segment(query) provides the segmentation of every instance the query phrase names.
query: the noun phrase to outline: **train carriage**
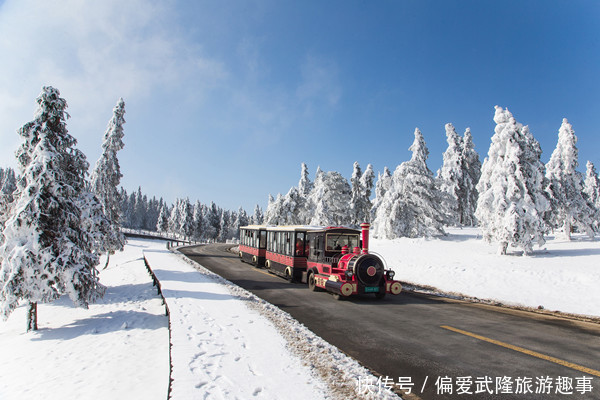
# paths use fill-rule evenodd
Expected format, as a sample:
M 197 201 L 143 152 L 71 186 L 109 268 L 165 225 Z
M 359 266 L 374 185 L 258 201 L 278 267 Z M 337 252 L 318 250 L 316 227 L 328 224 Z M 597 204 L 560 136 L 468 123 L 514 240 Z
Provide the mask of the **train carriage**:
M 245 226 L 240 228 L 240 235 L 239 256 L 241 260 L 252 264 L 258 267 L 264 267 L 266 259 L 266 239 L 267 237 L 266 226 L 260 225 L 254 225 L 250 226 Z
M 307 264 L 307 254 L 308 248 L 306 238 L 307 232 L 315 227 L 299 226 L 274 226 L 272 227 L 267 227 L 267 247 L 265 267 L 271 272 L 281 276 L 291 281 L 300 281 L 303 274 L 306 270 Z

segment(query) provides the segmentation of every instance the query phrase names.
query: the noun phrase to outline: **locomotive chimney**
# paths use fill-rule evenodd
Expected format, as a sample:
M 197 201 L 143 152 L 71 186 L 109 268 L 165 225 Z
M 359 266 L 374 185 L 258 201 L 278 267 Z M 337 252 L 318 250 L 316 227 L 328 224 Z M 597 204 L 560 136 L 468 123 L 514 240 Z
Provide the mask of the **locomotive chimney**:
M 364 254 L 368 254 L 369 234 L 370 223 L 363 223 L 359 226 L 361 226 L 362 232 L 362 253 Z

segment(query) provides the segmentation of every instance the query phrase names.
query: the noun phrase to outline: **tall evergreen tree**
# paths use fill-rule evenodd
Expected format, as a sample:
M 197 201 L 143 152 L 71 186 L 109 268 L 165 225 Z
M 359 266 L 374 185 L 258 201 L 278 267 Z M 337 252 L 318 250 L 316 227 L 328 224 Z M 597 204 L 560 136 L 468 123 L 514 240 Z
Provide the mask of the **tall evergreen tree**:
M 2 244 L 3 240 L 1 233 L 4 227 L 5 222 L 9 214 L 10 207 L 14 199 L 13 194 L 17 187 L 17 181 L 13 168 L 8 168 L 4 169 L 0 168 L 0 245 Z
M 546 166 L 546 177 L 548 181 L 545 189 L 550 199 L 551 211 L 548 215 L 548 223 L 556 228 L 562 226 L 566 238 L 570 240 L 572 227 L 576 227 L 585 231 L 593 237 L 593 221 L 591 217 L 594 213 L 582 191 L 583 179 L 581 173 L 576 170 L 578 166 L 578 150 L 576 146 L 577 138 L 571 125 L 564 117 L 558 135 L 558 143 Z
M 359 220 L 359 224 L 363 222 L 371 222 L 371 210 L 372 206 L 371 197 L 373 189 L 374 181 L 374 172 L 372 164 L 368 164 L 366 169 L 362 175 L 360 179 L 361 190 L 361 194 L 363 198 L 362 209 L 358 219 Z
M 586 174 L 584 182 L 584 187 L 583 191 L 587 198 L 590 204 L 594 209 L 593 216 L 594 228 L 597 232 L 600 227 L 600 179 L 593 163 L 588 161 L 586 165 Z
M 165 233 L 169 232 L 169 214 L 168 207 L 164 204 L 163 204 L 160 210 L 160 212 L 157 223 L 156 230 L 160 233 Z
M 99 238 L 102 242 L 101 246 L 107 254 L 105 269 L 108 265 L 110 257 L 116 251 L 122 251 L 126 241 L 124 236 L 120 229 L 121 209 L 120 199 L 118 191 L 118 187 L 122 176 L 117 156 L 117 152 L 124 148 L 123 138 L 124 136 L 123 130 L 125 107 L 124 100 L 120 98 L 113 110 L 113 115 L 109 123 L 104 135 L 102 147 L 102 154 L 96 165 L 91 177 L 91 186 L 102 207 L 103 212 L 109 222 L 106 234 Z
M 389 189 L 392 183 L 392 176 L 390 171 L 386 165 L 383 172 L 378 174 L 378 179 L 375 186 L 375 199 L 373 202 L 371 210 L 371 220 L 374 220 L 377 213 L 377 209 L 382 202 L 386 193 Z
M 84 307 L 104 294 L 106 288 L 99 283 L 97 267 L 99 259 L 94 250 L 94 240 L 83 227 L 84 223 L 80 206 L 82 197 L 86 195 L 85 182 L 88 164 L 83 153 L 76 148 L 76 139 L 68 133 L 66 126 L 66 101 L 60 97 L 59 91 L 51 87 L 43 87 L 40 96 L 36 99 L 38 106 L 33 119 L 18 130 L 23 142 L 16 154 L 20 172 L 15 201 L 3 232 L 5 241 L 0 248 L 2 263 L 0 270 L 0 303 L 2 315 L 6 318 L 17 306 L 21 299 L 29 301 L 28 329 L 37 329 L 37 302 L 50 302 L 67 293 L 76 305 Z
M 541 150 L 540 145 L 529 131 L 528 127 L 518 123 L 509 111 L 496 106 L 494 119 L 496 126 L 487 157 L 483 163 L 480 180 L 477 186 L 479 194 L 476 216 L 483 231 L 484 238 L 488 241 L 496 241 L 500 243 L 499 254 L 506 254 L 508 244 L 521 247 L 526 255 L 531 252 L 534 243 L 543 244 L 546 227 L 543 216 L 549 209 L 549 204 L 543 190 L 545 166 L 540 162 Z
M 339 172 L 333 171 L 319 174 L 315 180 L 315 185 L 313 189 L 315 202 L 315 212 L 310 224 L 313 225 L 322 225 L 326 226 L 333 225 L 342 226 L 351 224 L 352 218 L 351 211 L 348 206 L 351 201 L 352 192 L 349 183 Z
M 404 162 L 397 167 L 392 177 L 392 183 L 378 206 L 373 228 L 374 237 L 386 238 L 409 237 L 419 237 L 445 233 L 443 227 L 446 217 L 439 207 L 441 194 L 435 184 L 433 174 L 429 169 L 426 162 L 429 154 L 424 138 L 418 128 L 414 132 L 415 138 L 413 143 L 409 149 L 412 153 L 411 160 Z
M 462 214 L 460 220 L 460 224 L 472 226 L 476 225 L 475 211 L 476 211 L 478 196 L 477 187 L 481 174 L 481 164 L 478 153 L 475 150 L 470 129 L 471 128 L 467 128 L 464 134 L 462 151 L 464 192 L 463 197 L 458 200 L 462 202 Z
M 257 204 L 255 207 L 254 212 L 251 218 L 251 224 L 255 225 L 259 225 L 263 224 L 264 220 L 264 215 L 261 207 Z
M 437 180 L 440 191 L 449 194 L 443 197 L 444 203 L 440 205 L 450 217 L 449 221 L 452 225 L 457 223 L 462 224 L 461 217 L 463 213 L 461 198 L 465 197 L 464 180 L 463 142 L 452 124 L 448 123 L 445 127 L 448 146 L 443 155 L 443 164 L 441 168 Z
M 311 208 L 311 203 L 309 197 L 313 187 L 313 183 L 310 181 L 308 169 L 307 165 L 304 163 L 302 163 L 301 168 L 301 177 L 298 186 L 298 196 L 296 200 L 297 206 L 297 218 L 296 216 L 297 223 L 304 224 L 308 223 L 312 216 L 313 212 Z

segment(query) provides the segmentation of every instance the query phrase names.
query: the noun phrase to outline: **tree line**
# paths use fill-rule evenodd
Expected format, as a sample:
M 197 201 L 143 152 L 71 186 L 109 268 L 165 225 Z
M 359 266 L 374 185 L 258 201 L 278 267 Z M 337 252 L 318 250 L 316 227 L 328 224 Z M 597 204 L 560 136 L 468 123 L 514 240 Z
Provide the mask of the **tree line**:
M 577 138 L 571 125 L 565 118 L 559 128 L 557 145 L 547 164 L 541 162 L 541 147 L 527 127 L 517 121 L 507 109 L 496 106 L 494 118 L 496 125 L 487 156 L 482 164 L 475 149 L 469 127 L 461 137 L 451 123 L 445 125 L 448 146 L 443 155 L 443 164 L 435 176 L 426 164 L 430 154 L 420 129 L 415 129 L 413 142 L 409 149 L 412 153 L 411 159 L 399 164 L 392 174 L 386 166 L 376 179 L 374 199 L 372 195 L 374 174 L 370 164 L 363 173 L 358 163 L 354 163 L 353 173 L 349 183 L 339 172 L 324 172 L 318 167 L 314 182 L 310 181 L 306 164 L 302 164 L 299 185 L 291 188 L 286 195 L 270 196 L 264 220 L 269 224 L 294 224 L 358 226 L 363 221 L 371 221 L 373 237 L 392 239 L 402 237 L 420 237 L 445 234 L 445 226 L 480 226 L 487 241 L 499 243 L 499 254 L 506 254 L 508 246 L 521 248 L 524 254 L 530 254 L 534 244 L 542 245 L 547 234 L 554 230 L 562 230 L 568 239 L 572 231 L 585 232 L 592 238 L 600 226 L 600 211 L 599 177 L 593 164 L 588 160 L 585 176 L 577 171 L 578 161 Z

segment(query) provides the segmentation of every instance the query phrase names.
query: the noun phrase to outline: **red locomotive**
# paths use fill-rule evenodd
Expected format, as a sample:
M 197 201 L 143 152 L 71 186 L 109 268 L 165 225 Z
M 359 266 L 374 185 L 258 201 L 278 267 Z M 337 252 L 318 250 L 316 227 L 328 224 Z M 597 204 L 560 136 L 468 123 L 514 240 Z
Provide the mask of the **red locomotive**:
M 270 272 L 282 276 L 291 281 L 300 281 L 307 284 L 312 291 L 323 289 L 332 293 L 337 299 L 357 294 L 373 293 L 377 298 L 383 298 L 387 293 L 398 294 L 402 291 L 401 283 L 393 280 L 394 270 L 385 270 L 382 258 L 368 251 L 369 223 L 362 224 L 362 239 L 360 230 L 342 227 L 272 226 L 247 226 L 241 228 L 239 255 L 242 261 L 250 262 L 259 267 L 266 267 Z

